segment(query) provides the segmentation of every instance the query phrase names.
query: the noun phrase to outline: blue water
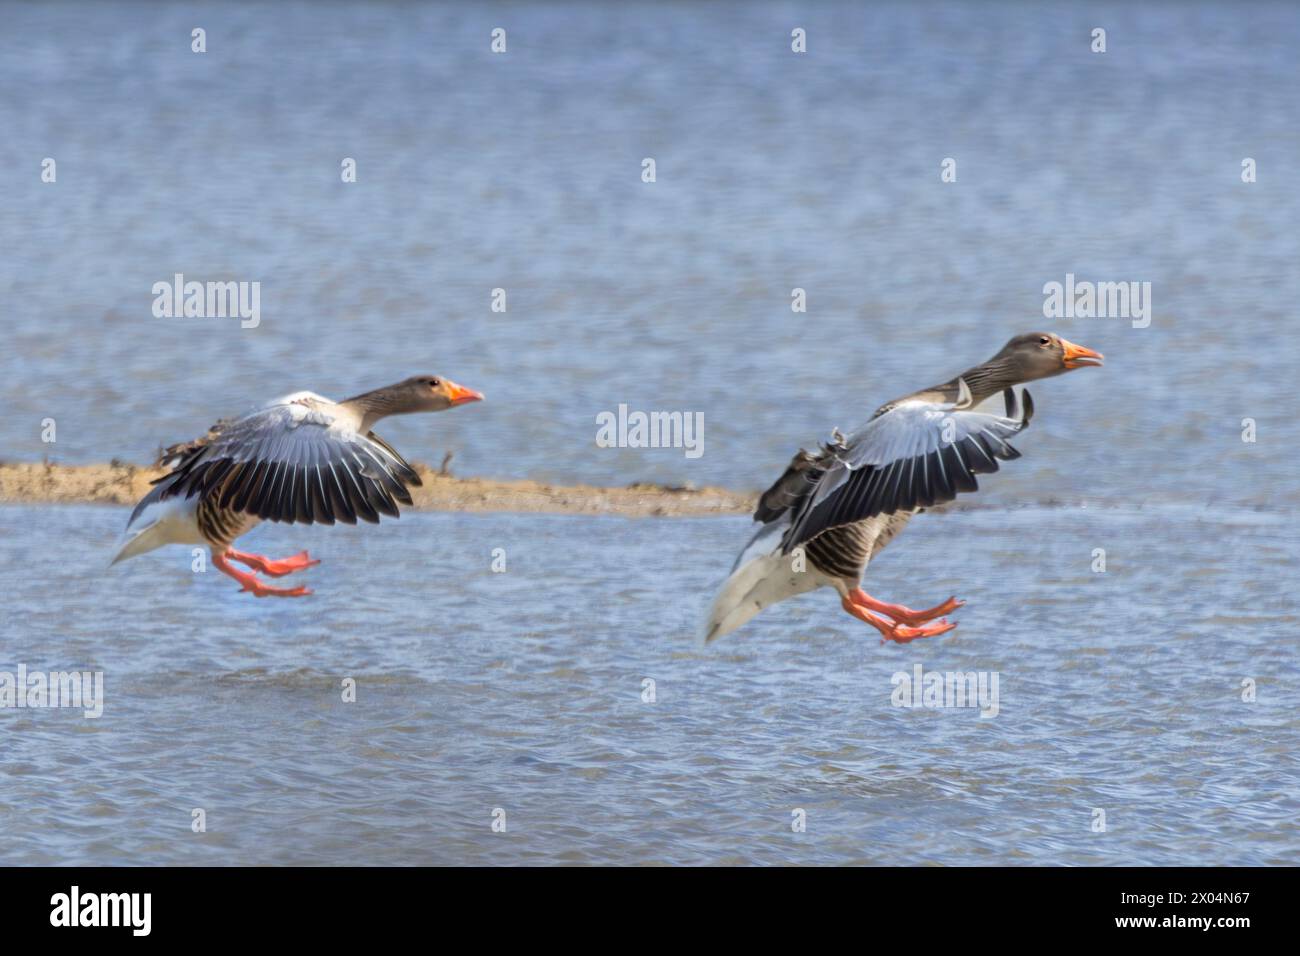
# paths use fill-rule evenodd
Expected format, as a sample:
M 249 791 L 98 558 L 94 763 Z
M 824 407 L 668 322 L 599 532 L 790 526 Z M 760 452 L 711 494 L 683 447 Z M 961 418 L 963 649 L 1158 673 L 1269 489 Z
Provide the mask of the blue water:
M 636 519 L 504 515 L 412 514 L 378 528 L 260 529 L 257 544 L 273 555 L 307 546 L 324 561 L 305 575 L 317 593 L 301 601 L 251 599 L 218 573 L 193 574 L 187 551 L 160 551 L 105 573 L 97 562 L 124 519 L 124 508 L 0 507 L 0 570 L 10 596 L 5 668 L 104 670 L 105 713 L 95 721 L 68 710 L 3 711 L 5 785 L 0 791 L 4 863 L 785 863 L 1294 864 L 1299 858 L 1295 631 L 1300 622 L 1290 591 L 1300 558 L 1296 539 L 1256 512 L 1022 509 L 921 516 L 870 570 L 872 593 L 920 605 L 962 595 L 959 629 L 939 639 L 882 647 L 874 630 L 841 613 L 831 591 L 806 596 L 769 610 L 747 628 L 702 651 L 692 633 L 745 519 Z M 891 703 L 893 673 L 923 669 L 998 672 L 999 714 L 985 720 L 973 709 L 900 709 Z M 22 543 L 35 525 L 62 546 L 32 554 Z M 1107 547 L 1107 572 L 1091 571 L 1093 545 Z M 206 811 L 207 833 L 190 831 L 193 809 Z M 1201 552 L 1209 537 L 1235 542 L 1230 550 Z M 1256 702 L 1241 701 L 1243 677 L 1257 682 Z M 791 832 L 793 810 L 807 812 L 807 832 Z M 356 680 L 356 703 L 342 702 L 342 680 Z M 490 570 L 495 547 L 506 549 L 506 571 Z M 1096 809 L 1106 811 L 1106 832 L 1091 831 Z M 505 810 L 506 832 L 492 832 L 495 809 Z M 655 680 L 655 702 L 642 701 L 644 679 Z
M 427 370 L 487 392 L 485 405 L 384 423 L 380 432 L 410 458 L 437 463 L 451 449 L 457 473 L 617 484 L 646 480 L 760 488 L 800 446 L 862 421 L 879 403 L 982 361 L 1014 333 L 1046 327 L 1106 353 L 1107 364 L 1039 384 L 1023 457 L 983 483 L 978 510 L 920 517 L 869 571 L 872 594 L 917 606 L 965 596 L 954 635 L 888 648 L 823 592 L 781 605 L 708 651 L 690 640 L 710 592 L 748 531 L 746 519 L 652 520 L 413 514 L 376 529 L 259 529 L 245 545 L 276 556 L 309 547 L 322 557 L 308 602 L 255 601 L 174 548 L 104 571 L 125 508 L 0 506 L 1 667 L 103 668 L 109 701 L 98 722 L 64 711 L 1 711 L 0 862 L 173 863 L 645 862 L 650 863 L 1297 863 L 1297 818 L 1296 393 L 1300 197 L 1290 171 L 1300 147 L 1300 10 L 1288 5 L 789 4 L 113 4 L 11 5 L 0 8 L 0 309 L 0 443 L 10 460 L 137 461 L 263 399 L 302 387 L 337 397 Z M 893 708 L 890 675 L 914 666 L 1001 674 L 1000 715 Z M 153 282 L 187 278 L 262 282 L 262 323 L 153 317 Z M 705 453 L 596 447 L 596 415 L 619 407 L 703 413 Z M 1078 279 L 1152 283 L 1153 320 L 1042 318 L 1044 283 Z M 808 30 L 808 55 L 788 51 L 793 27 Z M 1089 52 L 1092 27 L 1108 29 L 1108 53 Z M 358 160 L 358 183 L 339 182 L 342 158 Z M 492 28 L 507 29 L 508 53 L 489 52 Z M 189 52 L 193 27 L 207 29 L 207 54 Z M 208 833 L 190 832 L 191 809 L 207 810 Z M 490 572 L 492 548 L 506 548 L 509 571 Z M 793 287 L 807 290 L 808 313 L 790 312 Z M 358 680 L 357 703 L 340 701 L 342 678 Z M 1257 160 L 1258 182 L 1240 182 L 1242 158 Z M 57 159 L 57 183 L 39 181 L 44 157 Z M 957 183 L 939 182 L 944 158 L 957 159 Z M 790 832 L 794 808 L 808 811 L 807 833 Z M 641 182 L 642 158 L 656 158 L 657 182 Z M 496 287 L 507 289 L 508 312 L 489 309 Z

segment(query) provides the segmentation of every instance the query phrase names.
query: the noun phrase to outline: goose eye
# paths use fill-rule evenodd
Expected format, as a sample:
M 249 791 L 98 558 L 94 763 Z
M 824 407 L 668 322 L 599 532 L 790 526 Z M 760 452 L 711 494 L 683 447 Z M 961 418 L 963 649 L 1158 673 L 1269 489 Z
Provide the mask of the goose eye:
M 1050 338 L 1046 336 L 1040 337 L 1039 344 L 1045 346 L 1050 344 Z
M 430 387 L 437 388 L 440 384 L 439 380 L 435 379 L 431 379 L 429 382 Z

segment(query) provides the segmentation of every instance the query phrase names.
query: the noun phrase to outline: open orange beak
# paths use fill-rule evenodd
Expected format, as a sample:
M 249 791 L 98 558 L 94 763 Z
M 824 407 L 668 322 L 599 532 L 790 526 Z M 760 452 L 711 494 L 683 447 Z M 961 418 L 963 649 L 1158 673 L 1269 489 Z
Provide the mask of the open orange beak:
M 1072 369 L 1090 366 L 1102 366 L 1104 356 L 1100 353 L 1083 346 L 1077 345 L 1061 338 L 1061 344 L 1063 348 L 1063 364 L 1066 369 Z
M 453 406 L 484 400 L 484 395 L 477 391 L 462 386 L 448 380 L 443 381 L 445 394 L 449 402 Z

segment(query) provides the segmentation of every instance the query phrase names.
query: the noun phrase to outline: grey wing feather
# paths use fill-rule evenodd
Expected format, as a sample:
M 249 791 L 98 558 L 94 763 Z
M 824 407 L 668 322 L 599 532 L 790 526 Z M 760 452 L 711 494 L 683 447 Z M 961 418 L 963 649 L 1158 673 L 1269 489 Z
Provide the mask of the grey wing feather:
M 213 430 L 206 438 L 187 445 L 173 471 L 159 480 L 147 500 L 199 495 L 228 508 L 272 521 L 292 523 L 356 523 L 357 518 L 377 524 L 380 513 L 398 517 L 397 503 L 411 504 L 408 486 L 422 484 L 417 472 L 389 445 L 372 433 L 364 435 L 340 429 L 330 414 L 300 405 L 279 404 L 268 406 Z
M 912 510 L 953 500 L 958 494 L 979 490 L 975 475 L 998 471 L 998 460 L 1011 460 L 1021 456 L 1006 440 L 1027 426 L 1033 411 L 1032 399 L 1025 391 L 1023 414 L 1019 417 L 1014 389 L 1005 390 L 1006 416 L 971 410 L 960 400 L 950 403 L 916 400 L 899 401 L 852 435 L 834 461 L 828 463 L 814 485 L 793 507 L 790 524 L 781 541 L 785 554 L 826 530 L 879 515 Z

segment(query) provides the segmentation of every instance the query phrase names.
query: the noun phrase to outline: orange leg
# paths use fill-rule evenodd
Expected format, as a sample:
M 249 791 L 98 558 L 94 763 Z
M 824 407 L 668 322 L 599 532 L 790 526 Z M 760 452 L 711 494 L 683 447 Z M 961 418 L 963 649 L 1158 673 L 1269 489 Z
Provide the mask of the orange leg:
M 922 610 L 915 610 L 902 605 L 884 602 L 874 598 L 860 588 L 850 591 L 850 598 L 856 605 L 887 616 L 902 624 L 911 625 L 919 625 L 947 614 L 964 605 L 964 601 L 951 597 L 941 604 L 931 608 Z
M 241 591 L 250 591 L 257 597 L 275 596 L 280 597 L 299 597 L 311 594 L 310 588 L 302 587 L 288 589 L 271 587 L 265 584 L 257 578 L 256 574 L 242 571 L 230 564 L 226 559 L 225 555 L 219 555 L 214 553 L 212 557 L 214 566 L 224 573 L 238 581 L 242 586 Z
M 912 627 L 877 616 L 865 607 L 855 603 L 850 599 L 855 592 L 851 592 L 842 599 L 842 606 L 846 612 L 876 628 L 882 634 L 882 644 L 891 640 L 900 643 L 907 643 L 918 638 L 934 636 L 951 631 L 957 626 L 956 622 L 941 620 L 936 624 L 918 627 Z
M 303 551 L 291 557 L 277 560 L 254 554 L 237 551 L 232 548 L 226 551 L 224 556 L 273 577 L 280 577 L 319 564 L 320 559 L 310 559 L 307 551 Z

